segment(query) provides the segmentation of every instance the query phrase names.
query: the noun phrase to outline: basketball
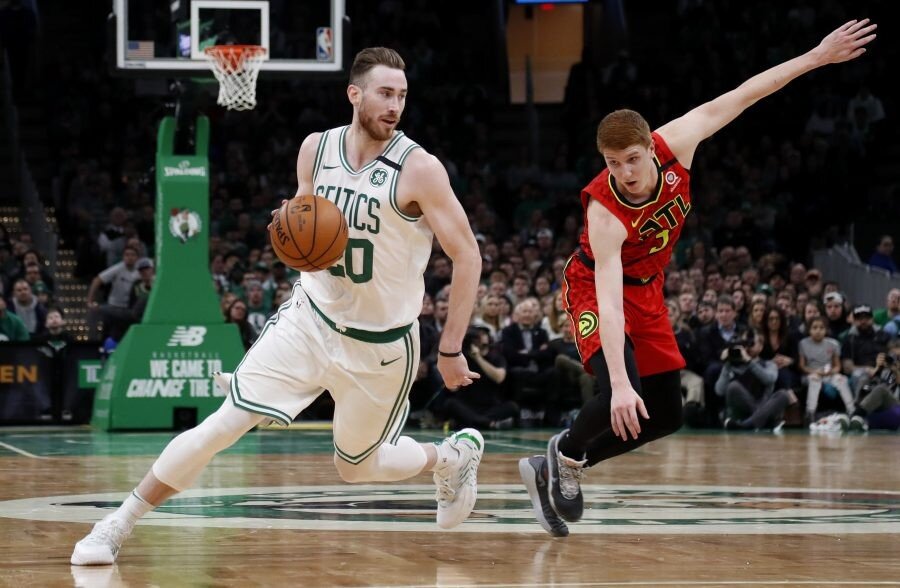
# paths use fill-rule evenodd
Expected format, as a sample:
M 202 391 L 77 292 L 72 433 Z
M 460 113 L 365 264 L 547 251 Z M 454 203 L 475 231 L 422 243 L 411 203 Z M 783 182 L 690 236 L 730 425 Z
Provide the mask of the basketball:
M 276 256 L 289 267 L 302 272 L 312 272 L 324 270 L 338 262 L 343 257 L 348 238 L 348 225 L 342 212 L 335 204 L 325 198 L 309 195 L 302 195 L 285 202 L 274 216 L 270 226 L 270 237 Z

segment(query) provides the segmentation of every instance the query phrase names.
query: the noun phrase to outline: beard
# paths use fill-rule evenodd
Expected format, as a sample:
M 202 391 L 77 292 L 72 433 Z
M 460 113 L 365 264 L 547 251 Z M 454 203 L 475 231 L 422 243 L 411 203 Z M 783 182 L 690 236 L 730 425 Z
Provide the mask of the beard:
M 387 141 L 393 136 L 393 129 L 385 129 L 383 125 L 377 118 L 370 115 L 366 106 L 365 100 L 363 100 L 359 109 L 358 114 L 360 125 L 367 134 L 375 141 Z M 399 124 L 399 115 L 396 122 Z

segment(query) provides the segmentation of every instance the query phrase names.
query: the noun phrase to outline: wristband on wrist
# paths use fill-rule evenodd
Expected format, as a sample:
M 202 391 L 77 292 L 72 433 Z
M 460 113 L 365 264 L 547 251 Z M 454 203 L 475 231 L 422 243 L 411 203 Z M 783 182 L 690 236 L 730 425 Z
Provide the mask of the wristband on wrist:
M 462 350 L 461 350 L 457 352 L 449 353 L 438 350 L 438 354 L 443 357 L 457 357 L 462 355 Z

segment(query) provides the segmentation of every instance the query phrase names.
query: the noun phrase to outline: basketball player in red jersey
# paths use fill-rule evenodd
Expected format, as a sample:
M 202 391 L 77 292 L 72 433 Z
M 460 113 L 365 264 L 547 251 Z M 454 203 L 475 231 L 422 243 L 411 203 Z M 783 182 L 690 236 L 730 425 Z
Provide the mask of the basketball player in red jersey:
M 586 217 L 578 248 L 566 266 L 564 292 L 567 311 L 575 327 L 577 345 L 586 370 L 595 374 L 598 389 L 594 398 L 585 405 L 570 428 L 551 438 L 546 455 L 520 459 L 520 473 L 531 497 L 535 513 L 545 530 L 558 537 L 569 534 L 564 521 L 579 521 L 584 507 L 580 484 L 585 468 L 678 430 L 683 422 L 679 371 L 684 365 L 668 320 L 663 294 L 663 274 L 691 207 L 689 171 L 697 146 L 756 102 L 778 90 L 802 74 L 822 66 L 851 60 L 865 53 L 865 46 L 875 38 L 875 26 L 868 19 L 850 21 L 826 36 L 817 47 L 804 54 L 758 74 L 734 89 L 653 131 L 640 114 L 626 109 L 607 114 L 598 127 L 597 146 L 608 166 L 580 194 Z

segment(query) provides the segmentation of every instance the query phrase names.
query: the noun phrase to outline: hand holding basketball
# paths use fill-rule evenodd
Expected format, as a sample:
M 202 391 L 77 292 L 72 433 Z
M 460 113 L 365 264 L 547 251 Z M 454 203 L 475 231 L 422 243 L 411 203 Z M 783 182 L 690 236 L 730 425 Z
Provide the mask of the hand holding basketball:
M 272 221 L 269 226 L 270 237 L 276 256 L 288 266 L 301 272 L 311 272 L 323 270 L 333 265 L 343 257 L 348 238 L 348 226 L 342 211 L 334 204 L 325 198 L 309 195 L 301 195 L 285 202 L 273 215 Z

